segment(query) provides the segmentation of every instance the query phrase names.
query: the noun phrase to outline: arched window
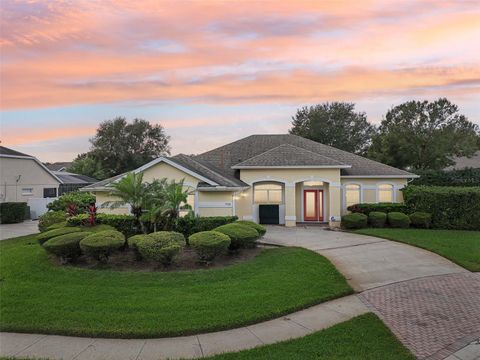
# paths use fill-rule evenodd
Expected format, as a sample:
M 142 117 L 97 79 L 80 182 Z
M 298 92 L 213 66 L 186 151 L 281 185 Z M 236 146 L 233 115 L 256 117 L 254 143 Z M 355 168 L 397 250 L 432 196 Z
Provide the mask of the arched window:
M 254 200 L 256 204 L 281 204 L 283 201 L 283 193 L 281 184 L 273 183 L 262 183 L 254 185 Z
M 394 202 L 394 189 L 393 185 L 389 184 L 379 184 L 378 187 L 378 202 L 382 203 L 385 202 Z
M 346 207 L 356 204 L 360 203 L 361 201 L 361 190 L 360 185 L 356 184 L 349 184 L 345 186 L 345 199 Z

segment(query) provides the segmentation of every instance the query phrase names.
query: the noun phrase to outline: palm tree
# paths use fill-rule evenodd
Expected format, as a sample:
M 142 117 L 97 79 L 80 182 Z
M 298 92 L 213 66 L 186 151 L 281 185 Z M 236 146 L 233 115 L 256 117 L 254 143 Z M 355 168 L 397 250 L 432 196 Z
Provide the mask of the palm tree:
M 166 183 L 164 189 L 164 196 L 163 213 L 167 219 L 166 229 L 171 229 L 179 216 L 181 209 L 191 209 L 191 206 L 187 204 L 188 194 L 189 196 L 189 190 L 184 190 L 184 179 L 179 182 L 175 182 L 173 179 L 170 183 Z
M 143 182 L 143 173 L 138 173 L 130 172 L 119 181 L 115 182 L 111 185 L 112 189 L 109 193 L 110 196 L 120 199 L 103 203 L 102 207 L 118 208 L 127 204 L 130 205 L 130 210 L 137 220 L 143 232 L 145 232 L 145 227 L 140 218 L 147 204 L 149 197 L 149 185 Z

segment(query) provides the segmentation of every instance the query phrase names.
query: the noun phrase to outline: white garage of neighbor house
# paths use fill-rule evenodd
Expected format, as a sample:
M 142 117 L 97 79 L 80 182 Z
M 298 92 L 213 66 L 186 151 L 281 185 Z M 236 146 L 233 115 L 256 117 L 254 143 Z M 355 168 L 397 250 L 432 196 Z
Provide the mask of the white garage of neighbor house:
M 403 202 L 401 190 L 416 175 L 351 153 L 318 143 L 295 135 L 284 135 L 253 135 L 195 156 L 181 154 L 170 157 L 160 157 L 135 170 L 136 174 L 142 172 L 146 182 L 163 178 L 179 181 L 184 179 L 184 185 L 191 193 L 188 201 L 198 216 L 222 216 L 235 215 L 242 219 L 264 223 L 294 226 L 298 223 L 328 223 L 332 226 L 337 226 L 348 205 L 363 202 Z M 112 183 L 121 179 L 123 174 L 85 187 L 81 190 L 93 192 L 97 197 L 97 205 L 101 206 L 104 202 L 114 200 L 109 195 Z M 114 209 L 104 208 L 99 211 L 118 213 L 128 213 L 128 207 Z

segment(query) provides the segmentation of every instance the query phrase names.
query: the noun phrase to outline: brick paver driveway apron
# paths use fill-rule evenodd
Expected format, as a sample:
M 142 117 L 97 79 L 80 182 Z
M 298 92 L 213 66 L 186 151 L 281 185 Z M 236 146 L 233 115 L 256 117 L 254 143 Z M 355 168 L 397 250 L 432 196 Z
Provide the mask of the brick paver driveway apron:
M 296 228 L 270 227 L 263 241 L 273 244 L 304 247 L 325 255 L 342 272 L 354 289 L 361 293 L 358 296 L 369 308 L 380 316 L 385 323 L 412 352 L 417 358 L 433 360 L 443 359 L 480 337 L 480 273 L 472 273 L 433 253 L 411 246 L 378 238 L 312 227 Z

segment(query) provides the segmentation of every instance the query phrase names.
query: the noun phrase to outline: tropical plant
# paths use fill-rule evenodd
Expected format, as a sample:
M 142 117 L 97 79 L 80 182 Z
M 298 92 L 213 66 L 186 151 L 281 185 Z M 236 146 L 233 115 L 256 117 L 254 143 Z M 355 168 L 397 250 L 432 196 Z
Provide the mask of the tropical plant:
M 149 196 L 149 185 L 143 182 L 143 173 L 130 172 L 123 177 L 117 182 L 111 184 L 112 189 L 109 194 L 111 196 L 119 199 L 105 202 L 102 207 L 118 208 L 127 204 L 130 205 L 130 210 L 138 222 L 144 233 L 146 228 L 140 218 L 147 204 Z
M 164 202 L 162 208 L 162 213 L 166 219 L 165 230 L 171 230 L 175 226 L 181 210 L 188 210 L 192 208 L 187 203 L 188 196 L 190 192 L 188 189 L 184 190 L 184 179 L 179 182 L 173 180 L 169 182 L 166 182 L 163 190 Z

